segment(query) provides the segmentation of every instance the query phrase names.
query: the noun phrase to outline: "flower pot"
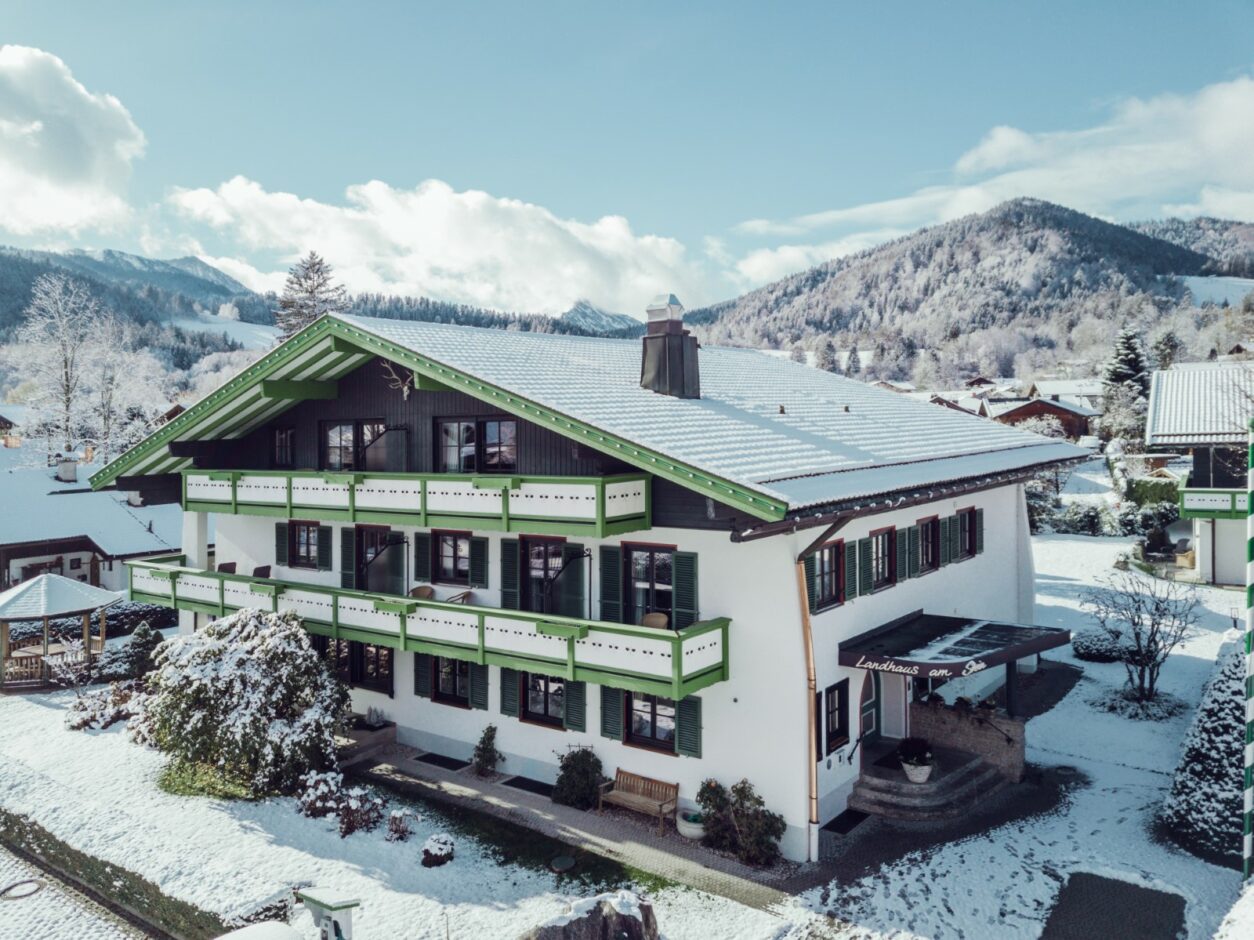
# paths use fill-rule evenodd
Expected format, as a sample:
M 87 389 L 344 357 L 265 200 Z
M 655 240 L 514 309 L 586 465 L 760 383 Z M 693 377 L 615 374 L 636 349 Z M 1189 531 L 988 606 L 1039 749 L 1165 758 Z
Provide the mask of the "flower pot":
M 676 817 L 676 829 L 681 836 L 691 840 L 698 841 L 704 838 L 705 832 L 704 826 L 698 813 L 681 812 Z
M 903 763 L 902 766 L 907 778 L 911 783 L 920 784 L 927 782 L 931 775 L 933 768 L 933 764 L 915 764 Z

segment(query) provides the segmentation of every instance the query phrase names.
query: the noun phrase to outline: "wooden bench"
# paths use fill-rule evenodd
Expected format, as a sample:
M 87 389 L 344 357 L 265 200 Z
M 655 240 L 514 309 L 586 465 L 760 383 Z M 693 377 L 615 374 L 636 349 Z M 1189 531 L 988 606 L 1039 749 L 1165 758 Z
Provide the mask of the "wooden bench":
M 598 813 L 605 802 L 649 815 L 657 816 L 659 823 L 659 834 L 664 833 L 664 820 L 676 812 L 679 786 L 618 769 L 614 781 L 601 784 L 598 802 Z

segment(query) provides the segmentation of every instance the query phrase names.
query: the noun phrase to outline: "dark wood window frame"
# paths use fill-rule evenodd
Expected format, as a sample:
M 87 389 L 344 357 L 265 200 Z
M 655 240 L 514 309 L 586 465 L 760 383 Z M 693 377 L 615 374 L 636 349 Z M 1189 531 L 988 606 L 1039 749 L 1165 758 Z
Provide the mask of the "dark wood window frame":
M 431 572 L 430 583 L 435 584 L 443 584 L 469 586 L 471 580 L 470 571 L 470 542 L 473 536 L 472 531 L 452 530 L 431 530 Z M 443 549 L 445 539 L 454 539 L 452 556 L 454 569 L 456 572 L 457 552 L 457 542 L 464 540 L 466 544 L 466 576 L 462 578 L 456 577 L 444 577 L 442 571 Z
M 871 544 L 871 590 L 876 591 L 893 586 L 897 582 L 896 561 L 896 545 L 897 531 L 895 527 L 885 527 L 869 532 L 869 537 Z M 884 546 L 882 553 L 876 551 L 879 544 Z M 877 571 L 882 565 L 882 571 Z
M 519 719 L 525 722 L 560 729 L 565 729 L 565 687 L 567 679 L 537 673 L 519 672 Z M 530 682 L 533 678 L 541 681 L 543 688 L 544 712 L 533 712 L 530 707 Z M 548 709 L 554 692 L 553 683 L 560 683 L 561 695 L 561 714 L 556 716 L 549 714 Z
M 350 686 L 379 692 L 392 696 L 394 692 L 395 662 L 395 651 L 390 647 L 347 640 L 334 640 L 330 637 L 314 634 L 310 639 L 314 648 L 327 663 L 332 673 Z M 375 665 L 372 675 L 369 665 L 372 658 Z
M 549 546 L 558 546 L 557 554 L 559 563 L 558 567 L 561 571 L 563 547 L 568 540 L 565 536 L 535 535 L 521 534 L 519 538 L 519 580 L 521 609 L 539 612 L 533 605 L 535 598 L 530 595 L 532 589 L 530 548 L 532 544 L 545 543 Z M 551 587 L 549 601 L 553 600 Z
M 272 434 L 271 464 L 273 469 L 287 469 L 295 467 L 295 428 L 289 427 L 273 429 Z
M 619 545 L 622 561 L 622 605 L 625 622 L 634 623 L 638 621 L 641 615 L 636 611 L 633 563 L 633 553 L 641 551 L 648 552 L 652 554 L 667 553 L 671 554 L 671 609 L 666 611 L 668 618 L 668 628 L 674 629 L 674 556 L 678 550 L 677 545 L 660 543 L 636 542 L 623 542 Z M 655 562 L 651 562 L 650 583 L 650 596 L 655 595 L 656 589 Z
M 674 753 L 678 728 L 678 710 L 676 701 L 659 696 L 641 693 L 625 692 L 625 716 L 624 741 L 629 744 L 663 753 Z M 638 734 L 634 731 L 637 699 L 645 700 L 649 706 L 650 722 L 650 734 Z M 658 705 L 668 703 L 671 710 L 671 738 L 657 738 L 658 718 Z
M 288 567 L 318 570 L 319 533 L 320 523 L 316 521 L 292 520 L 288 524 Z M 305 532 L 303 546 L 301 538 L 301 532 Z
M 830 754 L 849 742 L 849 680 L 844 679 L 827 687 L 824 696 L 826 728 L 825 752 Z
M 515 474 L 519 472 L 519 431 L 521 422 L 513 416 L 491 414 L 485 415 L 436 417 L 433 421 L 434 465 L 437 473 L 491 474 Z M 474 425 L 474 446 L 473 466 L 468 468 L 462 466 L 463 459 L 460 428 L 458 435 L 456 468 L 450 468 L 446 459 L 443 429 L 445 424 Z M 495 444 L 487 442 L 489 424 L 509 424 L 513 426 L 513 439 L 511 445 L 502 445 L 499 428 Z M 513 456 L 512 466 L 489 466 L 488 455 L 492 453 L 499 455 L 507 451 L 512 446 Z
M 846 595 L 845 572 L 845 555 L 846 547 L 843 538 L 822 545 L 815 553 L 815 586 L 818 611 L 844 604 Z M 825 557 L 828 564 L 825 567 Z
M 331 472 L 348 472 L 361 470 L 365 462 L 365 450 L 366 446 L 364 430 L 368 426 L 379 426 L 382 430 L 382 434 L 386 434 L 388 429 L 386 421 L 381 418 L 344 418 L 340 419 L 328 419 L 318 422 L 318 463 L 319 469 Z M 334 447 L 337 451 L 349 450 L 350 464 L 332 467 L 327 435 L 330 428 L 351 427 L 350 441 L 347 445 L 341 442 Z
M 919 566 L 918 573 L 922 575 L 940 569 L 941 537 L 940 516 L 935 515 L 919 519 L 916 523 L 919 535 Z
M 431 699 L 437 703 L 466 709 L 470 709 L 470 661 L 447 658 L 433 655 L 431 659 Z M 454 692 L 444 691 L 441 687 L 442 664 L 452 664 Z M 456 691 L 459 687 L 464 689 L 464 696 Z
M 956 511 L 955 516 L 959 527 L 958 546 L 959 552 L 956 560 L 964 560 L 974 557 L 977 553 L 977 515 L 975 507 L 966 507 Z

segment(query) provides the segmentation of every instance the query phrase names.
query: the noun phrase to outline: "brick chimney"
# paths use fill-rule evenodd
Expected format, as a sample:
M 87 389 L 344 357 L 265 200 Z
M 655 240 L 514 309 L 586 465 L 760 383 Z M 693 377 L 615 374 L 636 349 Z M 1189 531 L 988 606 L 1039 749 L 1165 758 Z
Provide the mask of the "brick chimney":
M 659 393 L 687 399 L 700 398 L 700 387 L 697 339 L 683 328 L 683 306 L 674 294 L 665 294 L 654 298 L 647 308 L 647 329 L 642 341 L 641 387 Z

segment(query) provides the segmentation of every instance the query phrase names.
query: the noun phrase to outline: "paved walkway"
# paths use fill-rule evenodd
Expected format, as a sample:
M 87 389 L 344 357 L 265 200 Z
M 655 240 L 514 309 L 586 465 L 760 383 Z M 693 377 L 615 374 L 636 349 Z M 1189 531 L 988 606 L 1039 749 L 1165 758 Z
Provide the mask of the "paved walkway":
M 145 935 L 88 898 L 53 878 L 0 846 L 0 891 L 18 881 L 34 880 L 43 886 L 28 896 L 12 900 L 0 899 L 0 929 L 5 936 L 44 940 L 131 940 Z M 19 894 L 31 889 L 24 885 L 13 890 Z
M 1181 895 L 1141 887 L 1127 882 L 1087 873 L 1072 873 L 1061 891 L 1041 934 L 1041 940 L 1087 940 L 1098 937 L 1104 938 L 1127 937 L 1139 940 L 1173 940 L 1185 934 L 1185 900 Z
M 478 778 L 469 770 L 449 771 L 415 759 L 417 751 L 401 746 L 370 766 L 353 768 L 353 772 L 421 799 L 451 804 L 486 813 L 538 831 L 560 841 L 668 879 L 763 910 L 789 897 L 780 887 L 797 871 L 795 866 L 785 865 L 763 873 L 680 837 L 670 826 L 660 837 L 654 819 L 612 809 L 600 814 L 556 804 L 549 798 Z

